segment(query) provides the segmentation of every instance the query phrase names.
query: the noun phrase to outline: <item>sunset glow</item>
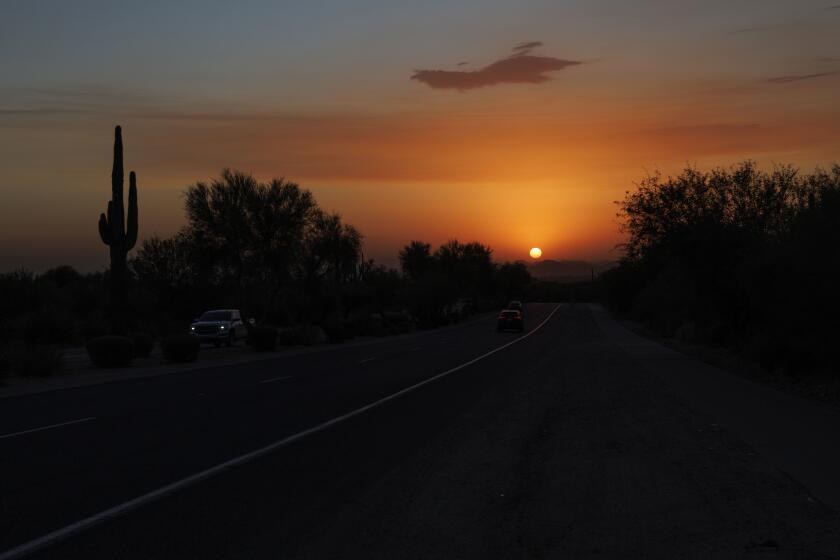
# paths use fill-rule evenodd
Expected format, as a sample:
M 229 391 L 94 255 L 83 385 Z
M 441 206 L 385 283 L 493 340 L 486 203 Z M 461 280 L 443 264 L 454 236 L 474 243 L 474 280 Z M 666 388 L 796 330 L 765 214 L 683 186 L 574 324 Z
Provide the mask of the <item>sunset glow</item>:
M 108 186 L 110 129 L 121 123 L 127 132 L 128 166 L 137 171 L 144 219 L 139 236 L 172 235 L 183 223 L 182 192 L 188 185 L 217 176 L 224 166 L 251 172 L 262 180 L 281 176 L 313 191 L 320 204 L 357 226 L 365 236 L 365 254 L 393 266 L 399 246 L 414 238 L 437 244 L 452 238 L 489 243 L 497 258 L 516 260 L 535 238 L 556 259 L 616 260 L 621 239 L 613 202 L 649 172 L 675 173 L 689 163 L 711 168 L 753 158 L 764 168 L 783 161 L 808 168 L 830 165 L 840 152 L 838 93 L 840 77 L 836 36 L 840 14 L 818 2 L 747 1 L 734 6 L 722 0 L 682 7 L 658 0 L 636 3 L 575 1 L 563 4 L 498 2 L 478 12 L 466 2 L 430 9 L 423 3 L 363 2 L 352 9 L 336 1 L 330 8 L 217 5 L 213 10 L 166 5 L 167 23 L 161 23 L 160 6 L 137 4 L 128 15 L 93 1 L 61 5 L 20 4 L 3 17 L 0 88 L 0 268 L 42 267 L 66 260 L 87 270 L 102 267 L 107 255 L 97 243 L 95 221 Z M 33 233 L 27 226 L 36 214 L 46 225 Z M 134 24 L 128 37 L 121 22 L 129 15 Z

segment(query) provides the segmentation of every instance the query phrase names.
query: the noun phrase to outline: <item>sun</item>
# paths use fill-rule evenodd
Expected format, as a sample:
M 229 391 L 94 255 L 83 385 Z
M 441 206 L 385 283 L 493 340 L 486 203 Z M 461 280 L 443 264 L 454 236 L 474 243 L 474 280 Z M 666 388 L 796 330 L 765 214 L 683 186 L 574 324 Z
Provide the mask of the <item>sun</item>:
M 542 255 L 542 250 L 538 247 L 532 247 L 529 252 L 530 256 L 534 259 L 539 259 Z

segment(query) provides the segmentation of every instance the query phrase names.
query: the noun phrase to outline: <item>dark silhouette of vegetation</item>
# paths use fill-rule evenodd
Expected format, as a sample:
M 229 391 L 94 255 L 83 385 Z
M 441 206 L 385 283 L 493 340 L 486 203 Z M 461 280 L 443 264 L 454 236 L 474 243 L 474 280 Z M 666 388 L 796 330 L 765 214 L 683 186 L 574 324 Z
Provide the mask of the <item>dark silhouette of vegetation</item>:
M 276 327 L 270 326 L 260 325 L 254 327 L 249 331 L 248 342 L 255 350 L 262 351 L 273 351 L 276 347 L 278 335 L 278 331 Z
M 331 340 L 345 340 L 358 335 L 381 334 L 406 331 L 409 313 L 421 326 L 433 326 L 454 320 L 456 316 L 495 306 L 501 298 L 523 294 L 531 279 L 524 265 L 510 264 L 499 267 L 492 260 L 492 251 L 479 243 L 446 242 L 433 255 L 429 244 L 413 241 L 400 254 L 403 274 L 362 258 L 362 235 L 338 215 L 321 210 L 311 193 L 294 183 L 279 178 L 263 184 L 248 174 L 224 169 L 220 178 L 209 183 L 197 183 L 186 190 L 187 225 L 171 239 L 150 238 L 143 242 L 130 264 L 139 285 L 159 300 L 156 307 L 171 310 L 172 320 L 189 320 L 199 308 L 231 306 L 250 311 L 262 323 L 293 326 L 278 333 L 278 343 L 311 343 L 325 337 Z
M 840 363 L 835 341 L 840 333 L 840 292 L 836 287 L 840 264 L 840 168 L 803 174 L 791 166 L 780 166 L 769 172 L 762 172 L 750 161 L 733 168 L 702 172 L 690 167 L 677 177 L 649 176 L 619 203 L 627 237 L 626 254 L 619 267 L 601 275 L 608 303 L 614 310 L 643 321 L 662 335 L 734 348 L 767 368 L 797 374 L 817 368 L 837 370 Z
M 163 357 L 168 361 L 180 363 L 192 362 L 196 360 L 198 356 L 200 348 L 200 343 L 199 338 L 188 333 L 180 333 L 167 336 L 161 339 L 160 344 Z
M 132 341 L 133 347 L 133 356 L 136 358 L 144 358 L 149 357 L 154 346 L 154 337 L 147 333 L 141 332 L 130 332 L 128 338 Z
M 533 282 L 524 263 L 494 263 L 491 248 L 476 242 L 448 241 L 433 251 L 429 244 L 413 240 L 400 253 L 401 270 L 390 269 L 362 256 L 362 234 L 338 215 L 321 209 L 309 191 L 280 178 L 264 183 L 238 171 L 224 170 L 218 179 L 189 186 L 185 192 L 186 224 L 171 238 L 150 237 L 140 243 L 121 278 L 120 265 L 136 234 L 136 183 L 130 180 L 128 231 L 120 229 L 122 154 L 119 128 L 115 141 L 114 195 L 103 223 L 103 238 L 110 240 L 113 259 L 109 273 L 81 274 L 66 265 L 35 275 L 24 270 L 0 275 L 0 327 L 14 348 L 0 352 L 0 367 L 20 370 L 18 346 L 34 357 L 47 346 L 58 352 L 64 345 L 80 345 L 104 335 L 127 335 L 134 357 L 147 357 L 157 336 L 166 360 L 187 361 L 197 358 L 196 338 L 187 334 L 191 321 L 205 309 L 241 308 L 246 318 L 255 317 L 257 326 L 248 326 L 252 347 L 268 350 L 278 345 L 303 345 L 347 340 L 357 336 L 382 336 L 457 322 L 476 312 L 496 309 L 508 300 L 526 298 Z M 96 357 L 96 363 L 114 362 Z
M 86 345 L 87 351 L 92 363 L 98 367 L 124 367 L 130 365 L 134 356 L 135 349 L 132 340 L 128 337 L 116 335 L 107 335 L 90 339 Z
M 429 244 L 419 241 L 412 241 L 400 251 L 400 262 L 405 283 L 404 300 L 410 312 L 422 326 L 435 326 L 458 320 L 477 311 L 487 311 L 496 308 L 511 299 L 525 297 L 534 281 L 524 263 L 511 263 L 495 264 L 492 259 L 492 249 L 477 242 L 463 244 L 454 239 L 442 244 L 433 254 Z
M 431 245 L 420 241 L 412 241 L 401 250 L 399 254 L 400 264 L 404 275 L 412 281 L 416 281 L 423 277 L 432 267 L 433 261 L 431 253 Z
M 112 184 L 112 197 L 107 206 L 107 212 L 100 215 L 98 226 L 101 239 L 110 249 L 110 263 L 109 278 L 111 301 L 112 324 L 115 331 L 124 330 L 124 305 L 127 276 L 127 254 L 136 244 L 138 233 L 138 214 L 136 176 L 134 171 L 130 171 L 129 182 L 128 209 L 126 216 L 123 196 L 124 186 L 123 149 L 121 127 L 117 125 L 115 133 L 113 164 L 111 180 Z

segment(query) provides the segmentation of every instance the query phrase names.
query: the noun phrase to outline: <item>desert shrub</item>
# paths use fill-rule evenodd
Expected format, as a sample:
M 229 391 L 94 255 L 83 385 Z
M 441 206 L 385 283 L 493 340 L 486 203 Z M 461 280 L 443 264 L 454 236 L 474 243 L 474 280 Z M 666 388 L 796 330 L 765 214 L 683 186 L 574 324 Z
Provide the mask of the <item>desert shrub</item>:
M 298 329 L 294 327 L 278 331 L 277 344 L 285 346 L 296 345 L 302 344 L 300 334 Z
M 174 362 L 192 362 L 196 360 L 199 352 L 200 344 L 200 340 L 196 335 L 186 334 L 179 334 L 171 335 L 161 339 L 160 343 L 163 356 L 166 360 Z
M 327 338 L 330 342 L 340 342 L 351 339 L 355 336 L 355 326 L 352 321 L 340 319 L 330 319 L 323 322 L 322 328 Z
M 272 326 L 260 325 L 249 328 L 248 342 L 255 350 L 262 351 L 273 351 L 276 347 L 278 336 L 278 329 Z
M 409 332 L 414 329 L 414 320 L 407 312 L 386 312 L 382 314 L 384 322 L 390 334 L 401 334 Z
M 88 341 L 86 346 L 88 354 L 93 364 L 99 367 L 122 367 L 130 364 L 134 355 L 134 345 L 131 339 L 127 337 L 114 335 L 107 335 L 94 338 Z
M 134 357 L 147 357 L 149 356 L 154 345 L 154 339 L 150 334 L 141 332 L 135 332 L 128 334 L 134 346 Z
M 46 345 L 66 342 L 72 339 L 75 330 L 73 320 L 66 311 L 50 308 L 35 311 L 24 316 L 21 322 L 22 339 L 29 345 Z
M 111 322 L 106 312 L 102 310 L 93 310 L 88 315 L 83 322 L 81 328 L 83 336 L 87 340 L 107 335 L 111 333 Z
M 389 334 L 389 331 L 383 320 L 382 316 L 378 314 L 359 314 L 353 318 L 354 329 L 356 333 L 361 336 L 385 336 Z
M 283 345 L 309 345 L 321 343 L 326 341 L 327 337 L 324 331 L 320 326 L 298 326 L 278 332 L 278 344 Z
M 63 365 L 62 352 L 59 346 L 53 345 L 27 345 L 19 348 L 10 358 L 11 366 L 20 376 L 35 377 L 45 377 L 51 375 L 60 369 Z

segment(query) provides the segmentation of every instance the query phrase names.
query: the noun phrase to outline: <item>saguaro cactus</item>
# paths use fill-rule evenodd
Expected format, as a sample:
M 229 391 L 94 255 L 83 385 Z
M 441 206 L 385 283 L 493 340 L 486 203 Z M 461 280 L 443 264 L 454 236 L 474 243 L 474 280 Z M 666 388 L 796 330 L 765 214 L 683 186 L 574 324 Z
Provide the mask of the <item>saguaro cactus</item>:
M 124 182 L 123 159 L 123 151 L 121 127 L 117 126 L 115 130 L 115 137 L 112 176 L 112 197 L 107 206 L 107 214 L 101 214 L 99 220 L 99 233 L 103 242 L 110 247 L 110 282 L 112 311 L 115 329 L 121 323 L 126 284 L 127 268 L 126 262 L 127 254 L 135 245 L 138 232 L 138 216 L 136 175 L 132 170 L 129 179 L 128 211 L 126 217 L 123 199 Z

